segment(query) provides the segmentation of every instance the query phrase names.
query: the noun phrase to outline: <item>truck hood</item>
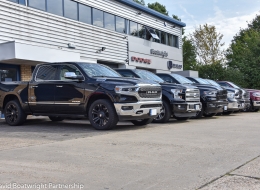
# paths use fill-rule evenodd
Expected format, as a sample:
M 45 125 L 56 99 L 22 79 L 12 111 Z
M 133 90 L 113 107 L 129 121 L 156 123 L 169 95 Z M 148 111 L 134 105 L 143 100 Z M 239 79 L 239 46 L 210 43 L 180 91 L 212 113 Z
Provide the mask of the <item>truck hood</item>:
M 94 78 L 93 78 L 96 82 L 102 84 L 102 83 L 106 84 L 110 84 L 112 85 L 114 84 L 118 86 L 126 86 L 145 85 L 150 85 L 161 86 L 157 83 L 152 81 L 149 81 L 149 82 L 139 78 L 135 78 L 117 77 L 96 77 Z
M 179 89 L 199 89 L 195 86 L 186 84 L 180 84 L 166 83 L 160 83 L 160 84 L 162 87 L 163 88 Z

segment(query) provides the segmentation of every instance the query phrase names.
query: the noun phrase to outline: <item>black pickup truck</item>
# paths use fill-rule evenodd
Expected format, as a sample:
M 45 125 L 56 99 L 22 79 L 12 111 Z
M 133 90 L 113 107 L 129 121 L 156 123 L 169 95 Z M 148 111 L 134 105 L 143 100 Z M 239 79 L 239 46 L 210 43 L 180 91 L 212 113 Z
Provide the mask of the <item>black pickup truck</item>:
M 127 120 L 136 125 L 145 125 L 151 122 L 160 112 L 162 105 L 161 99 L 162 95 L 161 85 L 154 83 L 148 82 L 138 79 L 128 79 L 124 78 L 115 71 L 103 65 L 91 63 L 72 63 L 54 63 L 37 65 L 34 71 L 30 82 L 4 82 L 0 83 L 0 111 L 4 113 L 6 122 L 10 125 L 21 125 L 26 121 L 27 115 L 44 116 L 48 116 L 53 121 L 61 121 L 67 117 L 87 117 L 94 128 L 100 130 L 110 129 L 114 127 L 118 121 Z
M 227 98 L 227 90 L 220 89 L 211 85 L 207 84 L 201 84 L 194 82 L 190 80 L 189 79 L 177 74 L 171 74 L 159 73 L 161 74 L 156 74 L 164 80 L 171 83 L 187 85 L 187 84 L 192 85 L 193 85 L 199 88 L 200 92 L 200 100 L 202 104 L 202 109 L 199 113 L 198 111 L 197 114 L 194 118 L 200 118 L 204 115 L 206 117 L 211 117 L 217 114 L 217 113 L 221 113 L 225 110 L 227 110 L 228 103 Z
M 172 84 L 164 82 L 161 78 L 156 75 L 155 74 L 145 70 L 133 69 L 117 69 L 116 71 L 120 73 L 123 76 L 131 78 L 140 78 L 144 80 L 153 82 L 158 82 L 162 87 L 162 95 L 163 107 L 160 114 L 153 121 L 159 123 L 164 123 L 168 121 L 172 115 L 176 120 L 186 120 L 196 115 L 197 112 L 200 111 L 202 106 L 200 102 L 200 93 L 198 88 L 194 86 L 188 85 L 180 85 Z

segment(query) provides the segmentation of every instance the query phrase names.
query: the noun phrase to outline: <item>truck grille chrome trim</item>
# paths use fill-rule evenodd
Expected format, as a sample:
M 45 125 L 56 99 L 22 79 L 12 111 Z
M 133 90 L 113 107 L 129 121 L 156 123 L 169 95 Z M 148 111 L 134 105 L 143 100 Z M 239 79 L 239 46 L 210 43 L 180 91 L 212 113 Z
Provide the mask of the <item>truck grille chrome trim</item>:
M 160 98 L 162 93 L 162 91 L 161 87 L 141 87 L 138 92 L 139 96 L 142 98 Z
M 200 93 L 199 89 L 187 89 L 185 93 L 185 100 L 188 102 L 200 102 Z

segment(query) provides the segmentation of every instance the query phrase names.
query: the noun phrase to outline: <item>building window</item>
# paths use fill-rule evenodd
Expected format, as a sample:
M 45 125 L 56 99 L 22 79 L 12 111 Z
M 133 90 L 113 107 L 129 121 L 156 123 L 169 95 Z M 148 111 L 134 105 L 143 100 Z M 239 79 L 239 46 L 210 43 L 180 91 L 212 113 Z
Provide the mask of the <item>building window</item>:
M 162 44 L 166 44 L 166 33 L 161 31 L 161 42 Z
M 76 20 L 78 20 L 78 3 L 74 1 L 68 0 L 64 0 L 64 16 L 71 19 Z
M 130 21 L 130 35 L 134 36 L 138 36 L 138 27 L 137 23 Z
M 28 6 L 38 9 L 43 10 L 45 11 L 46 9 L 46 1 L 44 0 L 28 0 Z
M 161 35 L 159 34 L 161 34 L 159 30 L 154 30 L 157 35 L 159 39 L 155 39 L 154 37 L 153 41 L 157 43 L 160 43 Z
M 143 39 L 146 39 L 146 27 L 144 25 L 138 24 L 138 36 Z
M 82 4 L 79 4 L 79 21 L 89 24 L 92 24 L 92 20 L 91 7 L 86 6 Z
M 172 46 L 173 46 L 173 35 L 169 34 L 167 34 L 167 45 Z
M 115 16 L 111 14 L 107 13 L 104 13 L 105 24 L 105 28 L 111 30 L 115 31 Z
M 93 8 L 93 25 L 101 27 L 104 27 L 104 24 L 103 11 L 98 10 Z
M 125 19 L 120 17 L 116 16 L 116 31 L 122 33 L 126 33 L 126 28 L 124 27 L 126 27 L 125 23 Z
M 148 38 L 147 36 L 148 41 L 152 36 L 153 39 L 160 40 L 159 36 L 157 34 L 154 29 L 150 28 L 147 27 Z
M 47 12 L 55 14 L 61 16 L 63 16 L 63 0 L 47 0 Z
M 179 43 L 178 36 L 173 36 L 173 47 L 177 47 L 178 49 L 179 45 L 178 46 Z
M 25 0 L 7 0 L 15 3 L 17 3 L 25 5 Z

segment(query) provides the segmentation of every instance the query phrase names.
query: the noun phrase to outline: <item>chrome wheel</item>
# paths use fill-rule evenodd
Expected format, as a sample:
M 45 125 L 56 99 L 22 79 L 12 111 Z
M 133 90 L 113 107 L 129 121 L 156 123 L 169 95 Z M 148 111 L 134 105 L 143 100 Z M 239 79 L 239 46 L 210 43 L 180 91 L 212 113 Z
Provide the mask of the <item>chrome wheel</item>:
M 163 105 L 161 111 L 160 109 L 160 114 L 154 119 L 156 120 L 160 120 L 164 118 L 165 116 L 165 111 L 166 113 L 165 108 Z
M 92 111 L 92 114 L 93 122 L 97 125 L 101 127 L 105 126 L 108 123 L 109 119 L 109 114 L 108 109 L 105 105 L 101 104 L 97 104 L 96 107 L 95 105 Z

